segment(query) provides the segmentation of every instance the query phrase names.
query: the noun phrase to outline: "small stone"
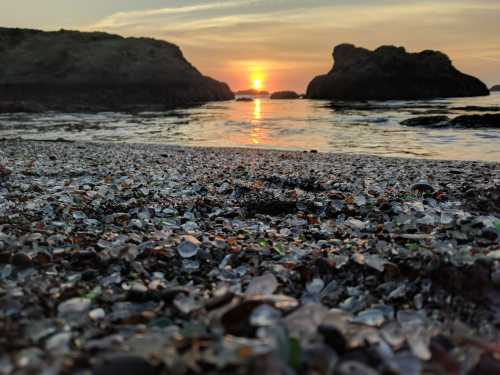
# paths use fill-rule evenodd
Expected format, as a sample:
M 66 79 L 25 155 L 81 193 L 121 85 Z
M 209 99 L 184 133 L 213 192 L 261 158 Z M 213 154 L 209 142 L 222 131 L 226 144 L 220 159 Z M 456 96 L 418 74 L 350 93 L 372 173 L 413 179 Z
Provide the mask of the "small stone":
M 323 337 L 325 342 L 333 349 L 334 349 L 336 353 L 340 354 L 344 353 L 347 347 L 347 341 L 341 331 L 336 327 L 330 324 L 323 324 L 319 326 L 318 331 Z
M 370 367 L 360 362 L 354 361 L 344 361 L 337 367 L 336 374 L 341 375 L 380 375 L 377 371 Z
M 197 240 L 194 236 L 188 235 L 184 236 L 182 241 L 179 245 L 177 249 L 180 256 L 184 258 L 191 258 L 197 255 L 199 248 L 201 244 L 199 240 Z
M 76 220 L 83 220 L 87 218 L 87 216 L 84 212 L 80 211 L 75 211 L 73 214 L 73 218 Z
M 319 278 L 316 278 L 314 279 L 306 285 L 306 290 L 312 295 L 319 295 L 323 289 L 325 285 L 325 284 L 323 280 Z
M 148 289 L 143 283 L 139 282 L 134 282 L 131 287 L 130 290 L 130 291 L 143 294 L 143 293 L 147 293 Z
M 96 308 L 98 309 L 91 310 L 89 313 L 89 318 L 94 321 L 101 320 L 105 317 L 106 313 L 105 312 L 102 308 Z
M 432 193 L 435 191 L 434 187 L 424 180 L 422 180 L 412 185 L 411 190 L 414 191 L 422 193 L 427 192 Z
M 354 202 L 357 206 L 361 207 L 366 205 L 367 201 L 365 197 L 362 195 L 358 195 L 354 197 Z
M 14 370 L 14 366 L 10 359 L 6 354 L 2 354 L 0 358 L 0 374 L 5 375 L 9 374 Z
M 12 171 L 4 165 L 2 164 L 0 164 L 0 177 L 4 177 L 8 176 L 12 174 Z
M 487 256 L 492 258 L 495 259 L 500 259 L 500 250 L 494 250 L 496 251 L 492 251 L 487 254 Z
M 182 264 L 182 268 L 187 272 L 192 272 L 197 271 L 200 267 L 200 262 L 199 262 L 195 260 L 183 260 Z
M 177 295 L 173 301 L 173 305 L 182 313 L 186 315 L 188 315 L 194 310 L 198 309 L 200 306 L 192 296 L 179 293 Z
M 70 345 L 72 338 L 72 332 L 61 332 L 50 337 L 46 342 L 45 346 L 47 350 L 60 353 L 66 353 L 70 351 Z
M 255 308 L 250 317 L 250 323 L 254 326 L 271 326 L 277 323 L 281 318 L 281 312 L 278 310 L 266 304 L 263 304 Z
M 32 259 L 27 254 L 21 253 L 17 253 L 12 256 L 11 261 L 13 265 L 18 267 L 21 268 L 27 268 L 31 266 L 32 264 Z
M 376 327 L 380 327 L 385 321 L 384 313 L 378 309 L 369 309 L 359 313 L 358 316 L 353 319 L 353 322 L 370 326 Z
M 380 272 L 383 272 L 385 268 L 386 260 L 376 255 L 366 255 L 365 258 L 365 264 L 370 267 L 375 269 Z
M 71 314 L 82 314 L 88 311 L 92 302 L 90 299 L 84 298 L 73 298 L 62 303 L 58 307 L 58 311 L 60 316 Z
M 107 375 L 111 374 L 130 375 L 157 375 L 161 373 L 148 362 L 142 358 L 133 356 L 121 355 L 110 357 L 104 360 L 92 370 L 92 375 Z
M 267 273 L 263 275 L 253 278 L 247 288 L 246 293 L 247 296 L 256 295 L 270 295 L 274 293 L 278 286 L 278 282 L 275 276 L 271 273 Z
M 347 219 L 344 224 L 351 228 L 357 230 L 362 230 L 366 228 L 369 224 L 369 222 L 364 222 L 357 219 L 351 218 Z

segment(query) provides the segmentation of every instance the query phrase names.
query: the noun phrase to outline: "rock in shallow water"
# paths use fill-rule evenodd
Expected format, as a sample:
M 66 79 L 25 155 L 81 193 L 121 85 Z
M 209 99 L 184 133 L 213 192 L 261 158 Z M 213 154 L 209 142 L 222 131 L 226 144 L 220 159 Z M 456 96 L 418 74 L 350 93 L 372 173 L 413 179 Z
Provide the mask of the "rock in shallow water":
M 500 113 L 494 113 L 496 114 L 470 115 L 462 115 L 451 119 L 447 116 L 427 116 L 411 118 L 401 122 L 401 125 L 415 127 L 415 126 L 433 128 L 443 128 L 447 127 L 464 128 L 479 128 L 496 129 L 500 128 Z
M 449 126 L 449 117 L 440 115 L 438 116 L 429 116 L 417 117 L 408 119 L 401 122 L 401 125 L 408 126 L 432 127 L 433 128 L 445 127 Z

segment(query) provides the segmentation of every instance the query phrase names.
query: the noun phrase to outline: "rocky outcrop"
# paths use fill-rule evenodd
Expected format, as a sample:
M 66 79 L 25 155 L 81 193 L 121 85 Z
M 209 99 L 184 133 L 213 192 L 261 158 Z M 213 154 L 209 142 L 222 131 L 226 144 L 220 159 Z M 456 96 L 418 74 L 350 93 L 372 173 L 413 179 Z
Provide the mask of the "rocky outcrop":
M 444 115 L 439 115 L 435 116 L 424 116 L 412 118 L 402 121 L 401 125 L 413 127 L 430 127 L 434 128 L 441 127 L 445 127 L 449 126 L 449 122 L 450 118 Z
M 472 128 L 493 128 L 500 129 L 500 112 L 495 114 L 473 115 L 464 115 L 456 117 L 449 122 L 453 126 Z
M 426 99 L 442 97 L 460 97 L 489 95 L 489 90 L 480 80 L 460 72 L 453 66 L 451 60 L 444 53 L 433 51 L 425 51 L 418 53 L 409 53 L 402 47 L 384 46 L 372 51 L 349 44 L 343 44 L 335 47 L 333 54 L 335 65 L 328 74 L 314 78 L 307 88 L 307 97 L 313 99 L 346 100 L 401 100 Z
M 440 128 L 447 127 L 479 128 L 500 129 L 500 113 L 494 113 L 496 114 L 472 115 L 462 115 L 451 119 L 447 116 L 425 116 L 408 119 L 401 122 L 402 125 L 416 127 Z
M 291 99 L 299 99 L 300 97 L 300 95 L 293 91 L 279 91 L 271 94 L 270 99 L 282 100 Z
M 500 92 L 500 85 L 496 85 L 492 87 L 491 87 L 490 91 L 493 92 Z
M 162 107 L 175 107 L 216 100 L 228 100 L 233 98 L 233 94 L 226 84 L 204 76 L 185 59 L 179 47 L 168 42 L 146 38 L 124 38 L 120 36 L 103 33 L 87 33 L 71 31 L 46 32 L 35 30 L 0 28 L 0 101 L 32 103 L 36 103 L 48 109 L 87 109 L 91 110 L 136 108 L 157 106 Z
M 236 92 L 236 95 L 241 96 L 265 96 L 269 95 L 269 92 L 267 91 L 251 89 L 246 89 L 248 90 L 241 90 Z

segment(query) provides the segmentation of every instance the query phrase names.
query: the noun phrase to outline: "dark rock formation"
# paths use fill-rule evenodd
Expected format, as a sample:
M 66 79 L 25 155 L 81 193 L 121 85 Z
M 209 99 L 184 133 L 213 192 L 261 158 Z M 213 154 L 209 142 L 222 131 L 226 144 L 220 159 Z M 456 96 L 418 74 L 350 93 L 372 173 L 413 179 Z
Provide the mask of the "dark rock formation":
M 103 33 L 87 33 L 71 31 L 47 32 L 32 30 L 0 28 L 0 101 L 19 102 L 34 102 L 48 109 L 86 109 L 90 110 L 113 109 L 122 109 L 183 106 L 213 100 L 228 100 L 233 98 L 233 94 L 226 84 L 204 76 L 185 59 L 181 51 L 176 45 L 163 41 L 145 38 L 124 38 L 120 36 Z
M 439 116 L 424 116 L 413 118 L 408 119 L 401 122 L 402 125 L 406 126 L 435 127 L 449 126 L 449 117 L 447 116 L 437 115 Z
M 300 97 L 296 92 L 292 91 L 281 91 L 277 92 L 274 92 L 270 97 L 270 99 L 299 99 Z
M 452 107 L 449 109 L 453 110 L 471 112 L 500 112 L 500 106 L 465 106 L 463 107 Z
M 459 116 L 455 118 L 450 122 L 452 126 L 455 126 L 471 128 L 477 128 L 481 127 L 490 128 L 495 128 L 500 129 L 500 112 L 495 114 L 473 115 L 465 115 Z
M 475 128 L 489 128 L 500 129 L 500 112 L 495 114 L 473 115 L 464 115 L 456 117 L 452 119 L 446 116 L 425 116 L 408 119 L 401 122 L 402 125 L 409 126 L 416 126 L 433 128 L 452 127 Z
M 460 97 L 489 95 L 489 90 L 481 81 L 458 71 L 452 64 L 451 60 L 444 53 L 433 51 L 425 51 L 418 53 L 407 53 L 403 47 L 384 46 L 372 51 L 349 44 L 343 44 L 335 47 L 333 54 L 335 65 L 327 75 L 318 76 L 312 80 L 307 89 L 307 97 L 312 99 L 349 100 L 402 100 L 425 99 L 443 97 Z
M 493 92 L 500 92 L 500 85 L 496 85 L 492 87 L 491 87 L 490 91 Z
M 235 99 L 237 100 L 235 101 L 242 102 L 253 102 L 254 100 L 253 98 L 245 97 L 240 97 Z
M 247 96 L 265 96 L 269 95 L 269 92 L 267 91 L 261 91 L 253 89 L 248 89 L 246 90 L 241 90 L 236 92 L 236 95 Z

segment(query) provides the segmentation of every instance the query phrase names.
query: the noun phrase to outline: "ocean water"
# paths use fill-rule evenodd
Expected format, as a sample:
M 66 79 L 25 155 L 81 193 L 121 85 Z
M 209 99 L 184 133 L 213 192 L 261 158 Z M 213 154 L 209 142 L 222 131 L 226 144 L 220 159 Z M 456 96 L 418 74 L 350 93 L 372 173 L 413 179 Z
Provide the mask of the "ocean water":
M 317 150 L 321 152 L 354 153 L 417 158 L 500 161 L 500 130 L 490 129 L 441 129 L 411 128 L 400 125 L 401 120 L 424 115 L 446 114 L 451 117 L 462 114 L 489 113 L 462 109 L 467 106 L 484 107 L 500 107 L 500 92 L 487 97 L 421 101 L 398 101 L 349 104 L 304 100 L 272 100 L 265 98 L 256 99 L 252 102 L 225 102 L 209 103 L 199 107 L 165 112 L 146 112 L 135 114 L 105 112 L 96 114 L 80 113 L 8 114 L 0 115 L 0 138 L 17 138 L 43 140 L 66 139 L 99 142 L 157 143 L 194 146 L 259 148 L 289 150 Z

